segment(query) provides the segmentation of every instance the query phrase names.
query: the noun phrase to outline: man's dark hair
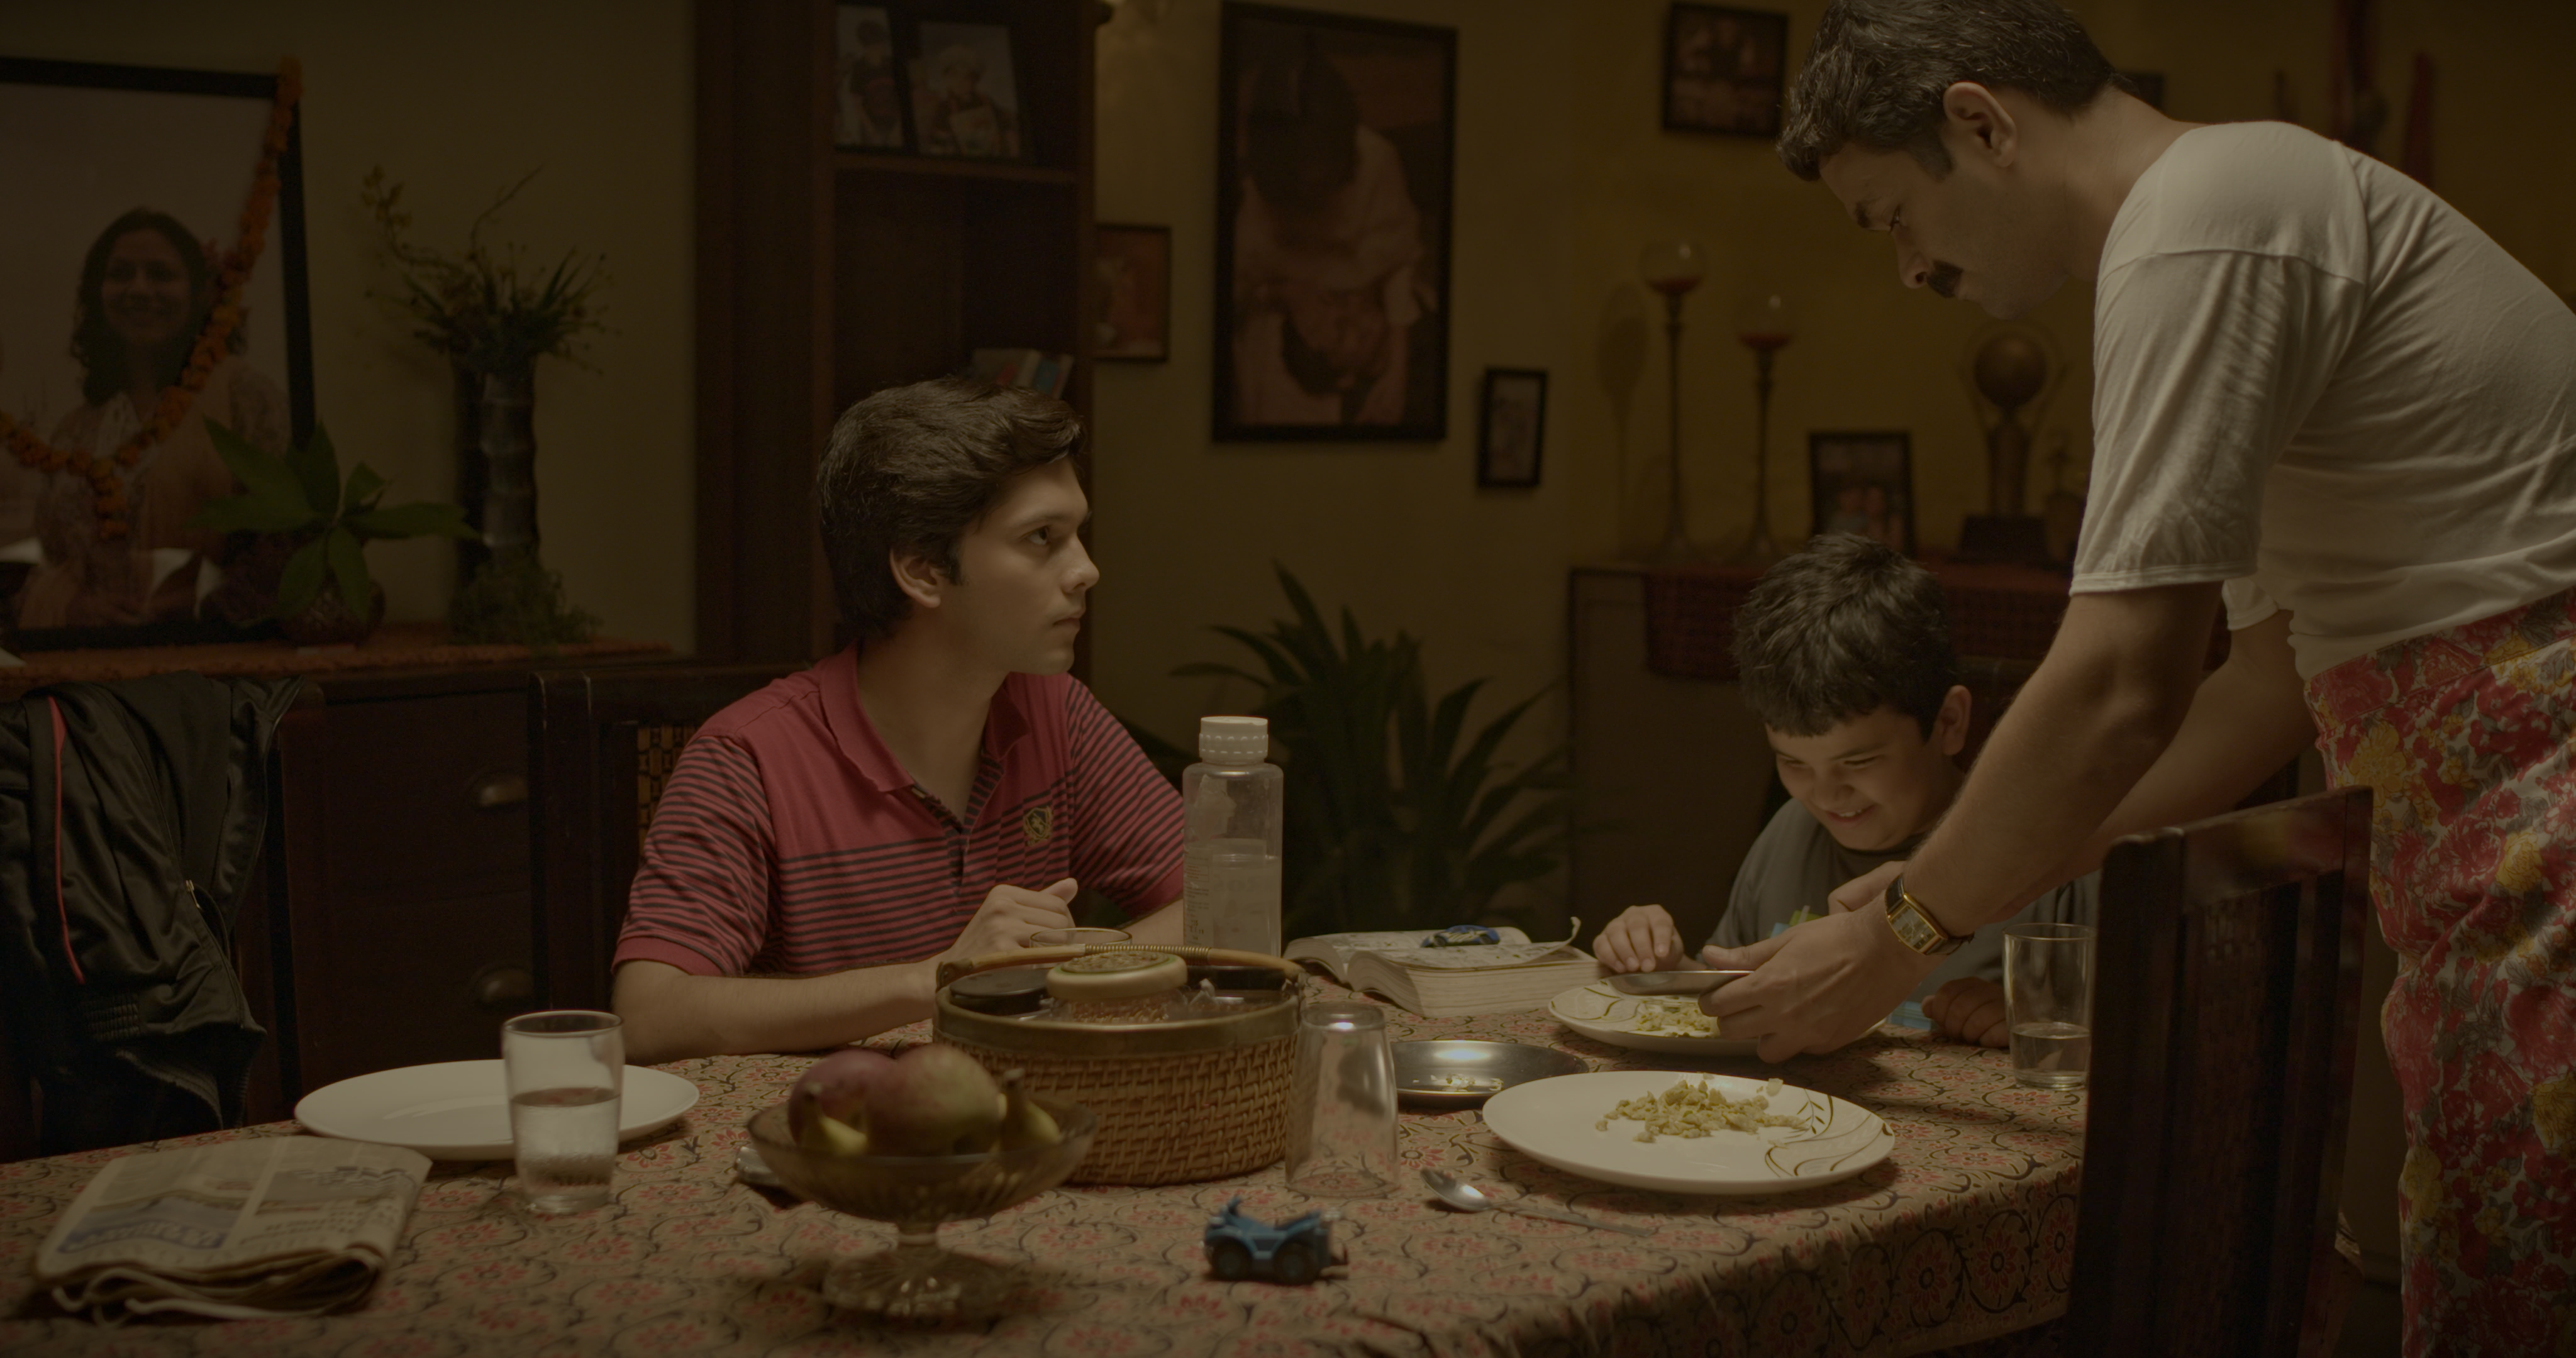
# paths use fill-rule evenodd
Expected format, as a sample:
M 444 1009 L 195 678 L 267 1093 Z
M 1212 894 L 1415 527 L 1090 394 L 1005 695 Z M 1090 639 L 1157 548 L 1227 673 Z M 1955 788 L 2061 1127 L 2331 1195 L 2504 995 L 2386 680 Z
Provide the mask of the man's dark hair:
M 1076 453 L 1083 433 L 1080 418 L 1071 406 L 1025 389 L 949 377 L 881 390 L 855 404 L 836 421 L 817 471 L 816 486 L 823 539 L 842 622 L 860 643 L 888 636 L 912 608 L 893 578 L 889 558 L 896 553 L 921 556 L 937 564 L 950 581 L 962 581 L 959 547 L 964 534 L 995 506 L 1012 477 Z
M 1915 718 L 1927 739 L 1958 671 L 1939 583 L 1927 570 L 1881 542 L 1852 533 L 1822 535 L 1766 571 L 1734 618 L 1732 649 L 1745 701 L 1768 728 L 1796 736 L 1821 735 L 1843 722 L 1889 706 Z
M 2051 0 L 1832 0 L 1821 18 L 1812 52 L 1794 83 L 1777 151 L 1785 166 L 1805 180 L 1818 179 L 1822 162 L 1849 144 L 1880 152 L 1907 151 L 1936 179 L 1952 169 L 1951 158 L 1939 140 L 1945 91 L 1960 81 L 2022 91 L 2060 115 L 2072 115 L 2121 79 L 2075 18 Z

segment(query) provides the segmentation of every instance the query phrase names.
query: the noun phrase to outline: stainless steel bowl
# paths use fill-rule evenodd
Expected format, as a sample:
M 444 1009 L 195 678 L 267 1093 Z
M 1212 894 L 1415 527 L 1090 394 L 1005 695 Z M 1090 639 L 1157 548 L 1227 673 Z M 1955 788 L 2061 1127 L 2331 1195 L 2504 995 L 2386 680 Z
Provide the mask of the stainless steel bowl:
M 1586 1073 L 1588 1066 L 1580 1057 L 1550 1048 L 1526 1044 L 1465 1040 L 1428 1040 L 1395 1043 L 1392 1050 L 1397 1092 L 1404 1103 L 1426 1109 L 1453 1110 L 1478 1106 L 1489 1096 L 1514 1085 L 1555 1076 Z
M 1748 970 L 1677 970 L 1614 974 L 1604 978 L 1613 989 L 1628 995 L 1651 996 L 1699 995 L 1751 974 Z

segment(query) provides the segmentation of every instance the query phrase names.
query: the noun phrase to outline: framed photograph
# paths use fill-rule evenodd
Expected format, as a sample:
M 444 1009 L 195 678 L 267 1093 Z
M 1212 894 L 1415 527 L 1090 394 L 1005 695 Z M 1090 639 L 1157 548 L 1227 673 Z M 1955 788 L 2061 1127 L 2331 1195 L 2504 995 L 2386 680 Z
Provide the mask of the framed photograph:
M 1912 556 L 1916 543 L 1910 464 L 1910 437 L 1905 431 L 1809 434 L 1814 534 L 1852 532 L 1875 539 Z
M 0 617 L 12 650 L 237 639 L 270 611 L 279 563 L 249 538 L 189 526 L 203 503 L 241 492 L 206 428 L 211 420 L 275 455 L 310 438 L 313 406 L 295 81 L 283 77 L 0 58 L 0 177 L 12 209 L 0 215 Z
M 1096 312 L 1093 330 L 1093 356 L 1097 359 L 1160 362 L 1169 359 L 1171 238 L 1169 226 L 1100 224 L 1095 227 L 1093 257 Z
M 835 144 L 845 149 L 902 151 L 908 148 L 903 97 L 891 14 L 885 6 L 842 3 L 836 9 Z
M 1479 487 L 1534 488 L 1539 484 L 1545 427 L 1547 374 L 1544 370 L 1487 368 L 1483 377 L 1476 480 Z
M 916 53 L 909 65 L 916 148 L 925 155 L 993 160 L 1025 160 L 1028 131 L 1022 125 L 1023 103 L 1016 78 L 1010 30 L 1006 25 L 924 20 L 915 25 Z
M 1456 53 L 1456 30 L 1229 2 L 1223 8 L 1220 45 L 1214 437 L 1220 440 L 1438 440 L 1445 436 Z
M 1780 134 L 1788 20 L 1786 14 L 1691 3 L 1674 3 L 1668 13 L 1662 126 L 1666 130 L 1776 137 Z

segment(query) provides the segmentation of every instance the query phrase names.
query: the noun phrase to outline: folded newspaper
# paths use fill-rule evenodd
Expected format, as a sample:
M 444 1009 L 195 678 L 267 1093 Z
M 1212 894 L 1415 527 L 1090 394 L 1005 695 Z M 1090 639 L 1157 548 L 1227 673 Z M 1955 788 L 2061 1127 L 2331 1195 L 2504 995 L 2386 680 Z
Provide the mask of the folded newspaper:
M 35 1274 L 63 1307 L 115 1323 L 139 1314 L 170 1311 L 225 1318 L 313 1315 L 353 1306 L 368 1293 L 401 1231 L 432 1162 L 410 1149 L 326 1138 L 266 1137 L 124 1156 L 107 1164 L 65 1210 L 35 1258 Z

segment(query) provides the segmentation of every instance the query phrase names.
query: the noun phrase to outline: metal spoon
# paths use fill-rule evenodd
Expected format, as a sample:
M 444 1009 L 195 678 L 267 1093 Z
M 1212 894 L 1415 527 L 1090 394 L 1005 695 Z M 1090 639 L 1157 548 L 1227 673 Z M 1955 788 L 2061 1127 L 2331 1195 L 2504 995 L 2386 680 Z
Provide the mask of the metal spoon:
M 1421 1176 L 1438 1198 L 1450 1206 L 1464 1211 L 1479 1212 L 1498 1209 L 1529 1216 L 1641 1236 L 1653 1236 L 1654 1229 L 1597 1220 L 1568 1210 L 1531 1205 L 1525 1200 L 1501 1200 L 1490 1197 L 1475 1186 L 1438 1169 L 1424 1168 Z

